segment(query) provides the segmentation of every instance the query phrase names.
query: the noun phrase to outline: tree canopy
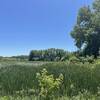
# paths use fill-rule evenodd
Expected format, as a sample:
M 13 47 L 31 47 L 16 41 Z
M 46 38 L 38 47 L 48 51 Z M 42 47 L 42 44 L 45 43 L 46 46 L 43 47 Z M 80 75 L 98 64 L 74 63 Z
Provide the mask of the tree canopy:
M 71 35 L 74 39 L 75 41 L 75 45 L 80 49 L 78 50 L 82 50 L 83 55 L 90 55 L 88 56 L 94 55 L 94 57 L 97 57 L 99 55 L 100 43 L 100 0 L 95 0 L 95 1 L 92 6 L 93 7 L 88 7 L 90 6 L 86 7 L 86 6 L 81 8 L 80 9 L 78 13 L 77 20 L 76 26 L 75 24 L 73 31 L 72 29 Z
M 49 48 L 51 49 L 43 50 L 32 50 L 29 55 L 29 61 L 62 61 L 66 59 L 69 55 L 69 52 L 67 52 L 61 49 Z

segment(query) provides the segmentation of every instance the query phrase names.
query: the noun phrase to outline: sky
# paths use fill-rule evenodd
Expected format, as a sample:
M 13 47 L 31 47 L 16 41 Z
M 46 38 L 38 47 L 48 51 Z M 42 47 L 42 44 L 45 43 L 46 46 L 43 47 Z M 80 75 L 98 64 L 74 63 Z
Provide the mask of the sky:
M 91 5 L 93 1 L 94 0 L 0 0 L 0 56 L 6 56 L 21 55 L 25 55 L 29 54 L 30 50 L 37 49 L 58 48 L 64 49 L 69 51 L 73 51 L 77 49 L 74 44 L 74 40 L 71 38 L 70 33 L 76 23 L 77 15 L 79 8 L 85 5 Z

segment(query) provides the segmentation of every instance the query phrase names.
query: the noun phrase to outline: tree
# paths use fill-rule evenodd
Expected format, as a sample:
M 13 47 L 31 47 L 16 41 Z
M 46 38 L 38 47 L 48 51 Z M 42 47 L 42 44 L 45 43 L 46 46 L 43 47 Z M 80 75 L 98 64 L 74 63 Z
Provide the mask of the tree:
M 74 27 L 73 31 L 71 32 L 71 36 L 75 39 L 75 43 L 78 48 L 82 51 L 83 55 L 90 55 L 88 56 L 94 55 L 95 59 L 99 54 L 100 46 L 100 0 L 95 0 L 91 9 L 90 9 L 89 5 L 88 7 L 84 7 L 80 8 L 77 18 L 77 22 L 75 26 Z
M 51 49 L 43 50 L 32 50 L 29 55 L 29 61 L 35 61 L 33 60 L 37 61 L 41 61 L 39 60 L 46 61 L 61 61 L 66 59 L 68 55 L 68 52 L 65 51 L 61 49 L 49 48 Z

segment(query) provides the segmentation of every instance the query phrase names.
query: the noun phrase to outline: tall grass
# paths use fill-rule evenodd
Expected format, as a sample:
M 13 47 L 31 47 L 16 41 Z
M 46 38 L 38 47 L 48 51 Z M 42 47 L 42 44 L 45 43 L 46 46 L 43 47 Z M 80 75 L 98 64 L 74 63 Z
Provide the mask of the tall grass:
M 100 64 L 96 64 L 92 65 L 88 64 L 74 64 L 63 62 L 58 62 L 56 63 L 50 63 L 42 65 L 36 66 L 35 66 L 31 64 L 27 65 L 23 64 L 12 64 L 8 65 L 6 63 L 5 66 L 0 68 L 0 94 L 3 95 L 15 94 L 16 92 L 17 91 L 26 90 L 34 88 L 35 92 L 37 93 L 36 91 L 38 84 L 36 77 L 36 73 L 43 69 L 44 68 L 46 68 L 49 73 L 55 75 L 53 76 L 58 77 L 61 72 L 64 76 L 64 81 L 61 88 L 59 92 L 59 96 L 60 94 L 61 96 L 67 94 L 69 96 L 73 96 L 79 94 L 80 91 L 82 93 L 87 90 L 88 91 L 93 94 L 96 94 L 98 91 L 99 86 L 100 88 Z

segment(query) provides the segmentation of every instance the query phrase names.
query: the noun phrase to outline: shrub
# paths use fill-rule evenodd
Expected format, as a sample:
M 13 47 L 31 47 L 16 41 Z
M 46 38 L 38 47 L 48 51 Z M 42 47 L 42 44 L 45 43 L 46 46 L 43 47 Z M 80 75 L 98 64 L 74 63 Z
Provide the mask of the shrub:
M 79 59 L 75 56 L 73 56 L 68 60 L 72 63 L 78 63 L 79 61 Z
M 62 85 L 63 80 L 63 76 L 61 73 L 58 78 L 54 78 L 54 76 L 52 75 L 48 75 L 48 73 L 46 69 L 44 69 L 40 72 L 42 73 L 37 73 L 36 77 L 37 77 L 39 84 L 39 92 L 40 98 L 44 99 L 42 100 L 46 99 L 44 100 L 49 100 L 54 97 L 55 94 L 60 87 L 61 83 Z

